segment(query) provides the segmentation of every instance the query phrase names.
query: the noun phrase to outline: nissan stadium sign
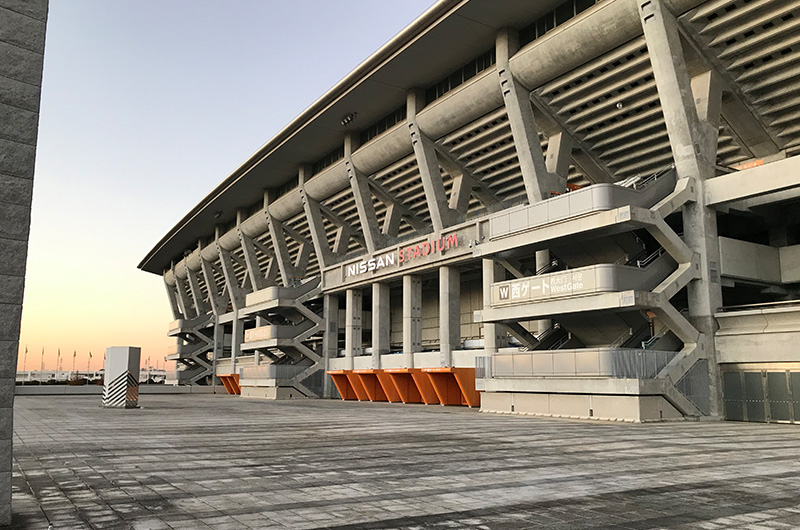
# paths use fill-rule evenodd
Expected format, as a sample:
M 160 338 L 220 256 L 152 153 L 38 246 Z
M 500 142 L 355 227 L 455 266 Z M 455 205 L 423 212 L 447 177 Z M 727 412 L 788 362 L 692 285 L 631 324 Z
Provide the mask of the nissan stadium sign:
M 359 262 L 346 265 L 345 278 L 349 278 L 380 270 L 387 267 L 415 261 L 436 254 L 441 255 L 451 249 L 458 247 L 459 243 L 459 234 L 455 233 L 431 240 L 427 240 L 406 247 L 402 247 L 392 252 L 379 255 Z

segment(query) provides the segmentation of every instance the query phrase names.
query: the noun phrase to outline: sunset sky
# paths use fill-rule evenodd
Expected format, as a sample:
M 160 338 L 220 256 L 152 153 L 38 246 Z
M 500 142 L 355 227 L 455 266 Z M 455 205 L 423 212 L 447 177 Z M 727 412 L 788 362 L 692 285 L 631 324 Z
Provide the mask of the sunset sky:
M 101 368 L 105 347 L 117 345 L 142 346 L 142 363 L 164 366 L 165 348 L 173 341 L 165 335 L 171 317 L 161 278 L 138 270 L 135 265 L 182 216 L 235 168 L 341 78 L 431 5 L 434 0 L 217 0 L 166 0 L 162 1 L 50 0 L 30 241 L 18 369 L 39 369 L 43 348 L 45 368 L 56 369 L 57 348 L 61 348 L 64 370 L 72 369 L 73 351 L 77 351 L 76 369 L 86 369 L 89 350 L 93 353 L 91 369 Z

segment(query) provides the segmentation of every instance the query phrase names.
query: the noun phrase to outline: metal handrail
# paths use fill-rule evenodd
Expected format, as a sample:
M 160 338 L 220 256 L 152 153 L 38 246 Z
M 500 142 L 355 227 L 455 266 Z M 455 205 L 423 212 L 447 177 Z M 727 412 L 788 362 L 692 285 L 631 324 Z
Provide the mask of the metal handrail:
M 674 162 L 667 167 L 658 171 L 634 184 L 633 187 L 635 189 L 640 189 L 645 187 L 666 173 L 670 171 L 675 168 Z
M 535 272 L 536 275 L 544 274 L 552 270 L 560 264 L 559 260 L 556 258 L 552 258 L 548 263 L 544 265 Z
M 552 345 L 550 349 L 552 350 L 556 350 L 561 349 L 561 347 L 567 344 L 572 338 L 572 334 L 568 332 L 567 334 Z
M 656 251 L 653 252 L 642 260 L 637 260 L 635 265 L 639 268 L 643 268 L 647 266 L 654 261 L 664 253 L 667 251 L 663 247 L 659 247 Z

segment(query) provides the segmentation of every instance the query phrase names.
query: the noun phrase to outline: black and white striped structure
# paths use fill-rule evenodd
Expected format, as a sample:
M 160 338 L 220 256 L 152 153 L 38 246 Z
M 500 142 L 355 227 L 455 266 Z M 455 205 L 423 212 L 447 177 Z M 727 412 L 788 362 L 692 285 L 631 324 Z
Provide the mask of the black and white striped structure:
M 111 347 L 106 349 L 105 370 L 105 377 L 103 393 L 103 407 L 138 408 L 139 386 L 138 378 L 140 365 L 141 348 L 136 347 Z
M 334 382 L 342 398 L 457 403 L 475 404 L 466 376 L 473 369 L 482 411 L 641 421 L 704 416 L 743 420 L 800 422 L 800 224 L 800 0 L 441 0 L 342 80 L 228 176 L 155 245 L 139 267 L 163 277 L 174 318 L 168 333 L 178 341 L 167 357 L 178 362 L 177 382 L 202 385 L 221 375 L 231 390 L 265 397 L 332 396 Z

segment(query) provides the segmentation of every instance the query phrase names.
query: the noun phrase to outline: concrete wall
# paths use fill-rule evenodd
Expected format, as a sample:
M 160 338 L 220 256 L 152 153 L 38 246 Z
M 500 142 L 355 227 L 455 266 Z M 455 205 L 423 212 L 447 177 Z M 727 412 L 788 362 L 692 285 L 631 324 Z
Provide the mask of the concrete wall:
M 48 4 L 48 0 L 0 0 L 0 526 L 11 522 L 11 502 L 12 412 L 29 229 L 35 155 L 36 147 L 45 32 Z
M 781 281 L 784 283 L 793 283 L 800 282 L 800 245 L 781 247 L 779 251 L 781 275 Z
M 769 283 L 781 283 L 781 267 L 778 248 L 725 237 L 719 237 L 721 272 L 722 276 L 733 278 L 758 281 Z

